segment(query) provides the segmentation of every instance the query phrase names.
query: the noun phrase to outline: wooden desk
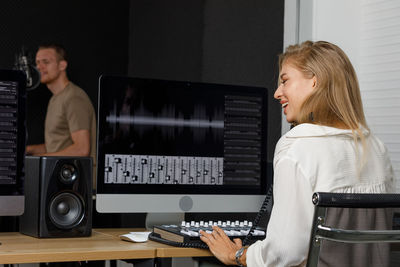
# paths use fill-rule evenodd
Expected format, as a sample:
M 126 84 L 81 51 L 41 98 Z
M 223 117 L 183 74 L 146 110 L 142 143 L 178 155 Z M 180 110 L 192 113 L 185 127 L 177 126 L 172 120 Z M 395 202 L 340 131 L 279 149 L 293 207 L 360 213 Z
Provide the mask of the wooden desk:
M 119 235 L 136 230 L 142 231 L 142 229 L 93 229 L 92 236 L 88 237 L 74 238 L 50 238 L 40 239 L 17 233 L 0 233 L 0 264 L 34 263 L 49 262 L 82 261 L 128 259 L 148 259 L 178 257 L 191 257 L 212 256 L 208 250 L 189 248 L 182 248 L 174 247 L 151 241 L 144 243 L 134 243 L 120 240 Z
M 55 262 L 76 261 L 106 260 L 121 259 L 148 259 L 156 257 L 156 250 L 150 242 L 144 243 L 133 243 L 120 240 L 117 233 L 114 235 L 106 229 L 93 229 L 91 237 L 71 238 L 52 238 L 40 239 L 28 236 L 18 233 L 0 233 L 0 264 L 25 263 Z

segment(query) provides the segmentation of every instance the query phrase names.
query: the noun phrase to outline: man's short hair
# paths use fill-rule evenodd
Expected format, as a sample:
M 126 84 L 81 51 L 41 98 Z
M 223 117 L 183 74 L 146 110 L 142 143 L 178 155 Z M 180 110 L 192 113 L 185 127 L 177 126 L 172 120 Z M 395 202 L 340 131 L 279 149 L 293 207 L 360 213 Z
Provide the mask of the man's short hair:
M 62 45 L 49 43 L 47 44 L 43 44 L 39 45 L 39 50 L 42 49 L 54 49 L 57 55 L 59 61 L 63 60 L 68 62 L 67 57 L 66 51 L 64 47 Z

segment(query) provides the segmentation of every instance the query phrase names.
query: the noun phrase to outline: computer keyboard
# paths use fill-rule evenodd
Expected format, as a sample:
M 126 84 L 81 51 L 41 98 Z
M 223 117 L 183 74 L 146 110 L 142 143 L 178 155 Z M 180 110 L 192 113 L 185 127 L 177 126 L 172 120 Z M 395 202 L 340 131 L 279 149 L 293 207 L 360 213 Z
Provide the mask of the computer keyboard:
M 153 233 L 153 237 L 155 236 L 164 240 L 175 242 L 184 246 L 190 247 L 192 245 L 197 246 L 194 244 L 205 244 L 200 239 L 200 229 L 210 234 L 213 230 L 211 226 L 215 225 L 220 227 L 232 239 L 237 238 L 244 239 L 248 234 L 252 227 L 252 222 L 244 221 L 201 221 L 197 222 L 193 221 L 190 222 L 182 221 L 180 225 L 173 225 L 165 224 L 167 225 L 154 226 Z M 255 241 L 264 239 L 266 236 L 266 229 L 264 228 L 257 227 L 252 230 L 251 234 L 248 238 L 248 244 L 254 243 Z M 154 240 L 162 242 L 162 240 Z

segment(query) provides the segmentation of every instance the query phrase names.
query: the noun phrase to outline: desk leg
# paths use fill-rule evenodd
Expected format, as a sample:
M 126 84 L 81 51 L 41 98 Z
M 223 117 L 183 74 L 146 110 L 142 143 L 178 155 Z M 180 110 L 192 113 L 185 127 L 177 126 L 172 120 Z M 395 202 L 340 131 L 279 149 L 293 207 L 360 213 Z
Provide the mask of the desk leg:
M 154 259 L 138 259 L 128 260 L 124 260 L 125 262 L 133 264 L 133 267 L 171 267 L 172 265 L 172 258 L 158 258 Z
M 159 267 L 171 267 L 172 265 L 172 258 L 157 258 L 156 261 L 156 266 Z
M 134 267 L 153 267 L 157 266 L 154 258 L 150 258 L 152 259 L 139 259 L 127 260 L 123 260 L 126 261 L 128 263 L 132 263 Z

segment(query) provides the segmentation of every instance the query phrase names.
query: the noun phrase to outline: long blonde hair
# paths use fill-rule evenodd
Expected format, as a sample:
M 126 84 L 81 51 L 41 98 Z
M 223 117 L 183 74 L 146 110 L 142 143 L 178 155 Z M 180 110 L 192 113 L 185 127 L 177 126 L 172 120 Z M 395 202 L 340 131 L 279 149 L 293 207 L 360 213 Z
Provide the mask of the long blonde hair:
M 365 119 L 358 80 L 354 69 L 350 61 L 344 52 L 337 46 L 331 43 L 324 41 L 307 41 L 299 45 L 291 45 L 286 50 L 279 58 L 279 70 L 281 71 L 283 64 L 288 63 L 303 73 L 304 77 L 311 78 L 316 76 L 316 88 L 308 98 L 303 102 L 300 113 L 297 116 L 296 124 L 309 123 L 336 127 L 338 125 L 352 130 L 355 142 L 360 139 L 365 152 L 366 147 L 365 136 L 363 135 L 362 128 L 369 130 Z
M 310 96 L 303 103 L 300 113 L 297 117 L 297 124 L 306 123 L 311 123 L 330 126 L 334 126 L 338 123 L 342 124 L 348 128 L 356 131 L 360 130 L 360 126 L 368 129 L 364 114 L 358 80 L 354 69 L 350 61 L 344 52 L 337 46 L 331 43 L 324 41 L 313 42 L 307 41 L 299 45 L 291 45 L 286 50 L 279 58 L 279 67 L 281 71 L 283 63 L 288 63 L 295 67 L 302 72 L 305 77 L 311 78 L 315 76 L 317 81 L 316 88 Z

